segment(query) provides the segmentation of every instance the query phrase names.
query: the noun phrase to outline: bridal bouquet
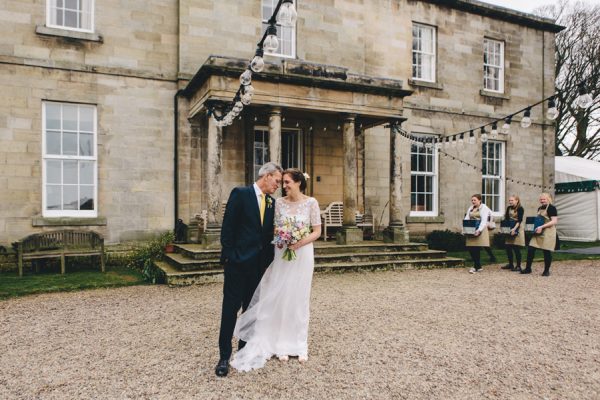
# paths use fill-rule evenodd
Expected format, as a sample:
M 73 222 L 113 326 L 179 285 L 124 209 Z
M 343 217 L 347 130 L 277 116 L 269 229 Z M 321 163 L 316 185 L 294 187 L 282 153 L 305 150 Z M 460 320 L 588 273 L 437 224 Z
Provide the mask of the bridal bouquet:
M 274 239 L 272 243 L 281 249 L 285 246 L 293 245 L 310 234 L 310 226 L 295 217 L 287 217 L 276 222 L 275 229 Z M 295 251 L 285 247 L 282 258 L 288 261 L 295 260 L 297 257 Z

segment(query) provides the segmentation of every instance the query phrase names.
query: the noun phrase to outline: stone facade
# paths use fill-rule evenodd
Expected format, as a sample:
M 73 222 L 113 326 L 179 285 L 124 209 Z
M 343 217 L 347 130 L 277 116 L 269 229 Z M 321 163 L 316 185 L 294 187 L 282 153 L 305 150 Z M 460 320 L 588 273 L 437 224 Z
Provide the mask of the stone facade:
M 9 0 L 0 13 L 0 78 L 4 92 L 0 99 L 0 244 L 9 243 L 37 230 L 68 226 L 87 226 L 104 234 L 108 243 L 139 239 L 173 228 L 175 217 L 189 222 L 215 198 L 220 205 L 234 186 L 251 182 L 255 126 L 268 128 L 273 106 L 281 111 L 281 128 L 300 130 L 299 153 L 303 168 L 310 174 L 309 191 L 325 207 L 329 202 L 344 200 L 344 176 L 353 176 L 358 211 L 371 213 L 382 227 L 389 223 L 390 133 L 385 124 L 397 117 L 406 119 L 403 126 L 407 131 L 445 136 L 477 126 L 511 113 L 550 95 L 553 88 L 554 34 L 559 28 L 535 17 L 499 9 L 470 0 L 457 1 L 452 7 L 416 0 L 387 0 L 322 2 L 299 0 L 295 58 L 266 57 L 266 74 L 252 82 L 258 93 L 239 121 L 219 132 L 219 164 L 211 166 L 214 145 L 204 102 L 209 99 L 224 100 L 232 98 L 238 86 L 236 63 L 228 67 L 217 65 L 199 78 L 201 66 L 209 66 L 212 54 L 236 60 L 250 60 L 261 34 L 261 2 L 228 0 L 95 2 L 95 33 L 77 33 L 45 27 L 46 1 Z M 42 214 L 42 104 L 45 100 L 96 105 L 97 112 L 98 218 L 43 218 Z M 410 215 L 410 143 L 403 138 L 399 149 L 402 193 L 398 206 L 403 211 L 409 232 L 417 234 L 440 228 L 458 229 L 471 194 L 481 192 L 481 171 L 466 168 L 448 157 L 438 157 L 438 216 L 418 218 Z M 553 128 L 544 122 L 542 106 L 532 109 L 533 125 L 528 129 L 520 128 L 516 117 L 510 135 L 497 139 L 506 142 L 506 176 L 530 183 L 553 185 Z M 412 22 L 434 26 L 437 32 L 436 83 L 426 84 L 411 80 Z M 482 92 L 482 42 L 484 37 L 505 42 L 505 90 L 501 96 Z M 357 172 L 345 174 L 343 136 L 345 118 L 356 113 Z M 519 193 L 527 210 L 534 210 L 539 191 L 506 181 L 505 194 Z M 481 143 L 446 150 L 450 154 L 474 165 L 481 165 Z M 300 75 L 304 63 L 345 79 Z

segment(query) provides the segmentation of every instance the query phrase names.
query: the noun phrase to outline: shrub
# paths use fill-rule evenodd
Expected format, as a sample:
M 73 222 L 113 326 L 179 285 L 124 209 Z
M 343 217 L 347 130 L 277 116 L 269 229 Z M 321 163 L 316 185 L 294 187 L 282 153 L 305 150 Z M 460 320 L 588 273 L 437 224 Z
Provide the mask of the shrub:
M 426 240 L 428 244 L 431 249 L 439 250 L 452 251 L 461 251 L 465 250 L 465 237 L 460 233 L 451 231 L 447 229 L 445 230 L 436 230 L 431 232 L 426 235 Z
M 159 283 L 162 279 L 162 272 L 153 263 L 161 258 L 162 258 L 166 244 L 174 242 L 174 234 L 172 231 L 168 231 L 139 248 L 134 250 L 128 266 L 141 271 L 145 278 L 153 283 Z

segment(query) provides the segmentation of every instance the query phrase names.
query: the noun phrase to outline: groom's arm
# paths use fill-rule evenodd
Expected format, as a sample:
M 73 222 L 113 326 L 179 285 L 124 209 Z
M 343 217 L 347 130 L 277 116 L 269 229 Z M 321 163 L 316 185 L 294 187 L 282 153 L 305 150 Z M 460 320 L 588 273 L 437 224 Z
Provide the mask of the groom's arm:
M 230 261 L 235 261 L 235 246 L 236 242 L 235 223 L 242 207 L 241 200 L 241 193 L 240 188 L 234 188 L 231 193 L 226 206 L 221 231 L 221 244 L 222 248 L 221 259 L 221 263 L 226 263 Z

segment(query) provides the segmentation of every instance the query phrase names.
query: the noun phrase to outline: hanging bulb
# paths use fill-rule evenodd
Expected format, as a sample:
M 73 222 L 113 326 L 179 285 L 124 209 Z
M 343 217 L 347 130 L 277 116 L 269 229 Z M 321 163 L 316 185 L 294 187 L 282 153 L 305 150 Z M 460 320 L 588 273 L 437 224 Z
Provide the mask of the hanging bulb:
M 277 37 L 277 28 L 272 23 L 267 29 L 267 35 L 263 43 L 263 50 L 267 52 L 272 53 L 276 51 L 279 46 L 279 43 Z
M 251 62 L 250 67 L 253 72 L 259 73 L 263 71 L 265 65 L 263 57 L 264 53 L 263 49 L 259 48 L 255 51 L 255 55 Z
M 445 140 L 444 144 L 444 148 L 446 148 L 447 149 L 450 145 L 449 141 L 449 137 L 446 137 Z
M 485 132 L 485 127 L 482 127 L 480 132 L 481 140 L 482 143 L 486 143 L 488 140 L 488 136 L 486 130 Z
M 493 139 L 497 139 L 498 135 L 498 131 L 497 122 L 494 122 L 492 125 L 491 134 L 491 138 Z
M 251 102 L 253 97 L 254 91 L 254 89 L 252 85 L 248 85 L 243 87 L 244 92 L 241 97 L 240 100 L 241 101 L 243 105 L 249 105 Z
M 587 92 L 585 85 L 585 83 L 580 83 L 578 86 L 579 95 L 576 99 L 574 103 L 575 103 L 575 105 L 581 109 L 586 109 L 590 107 L 593 103 L 593 99 L 591 95 Z
M 425 147 L 428 149 L 431 149 L 433 146 L 433 144 L 430 139 L 427 139 L 425 143 Z
M 547 115 L 546 115 L 549 120 L 554 120 L 558 117 L 559 113 L 558 109 L 556 108 L 556 104 L 554 98 L 555 97 L 551 97 L 548 104 Z
M 468 142 L 470 144 L 475 144 L 475 138 L 473 130 L 470 130 Z
M 458 145 L 463 146 L 464 144 L 464 133 L 461 133 L 458 141 Z
M 442 146 L 442 144 L 441 139 L 435 139 L 434 146 L 436 150 L 439 150 Z
M 251 84 L 252 72 L 250 69 L 246 69 L 240 76 L 240 83 L 245 86 Z
M 453 148 L 456 148 L 457 144 L 457 139 L 456 135 L 452 137 L 452 141 L 451 144 Z
M 297 13 L 292 0 L 284 0 L 280 8 L 279 12 L 277 16 L 277 20 L 280 25 L 290 27 L 296 24 L 297 17 Z
M 507 135 L 510 133 L 510 129 L 512 118 L 512 116 L 507 116 L 509 117 L 506 117 L 505 121 L 502 127 L 501 133 Z
M 522 128 L 526 128 L 530 127 L 532 122 L 531 119 L 530 115 L 531 113 L 530 108 L 527 108 L 524 113 L 524 116 L 521 121 L 520 125 Z

